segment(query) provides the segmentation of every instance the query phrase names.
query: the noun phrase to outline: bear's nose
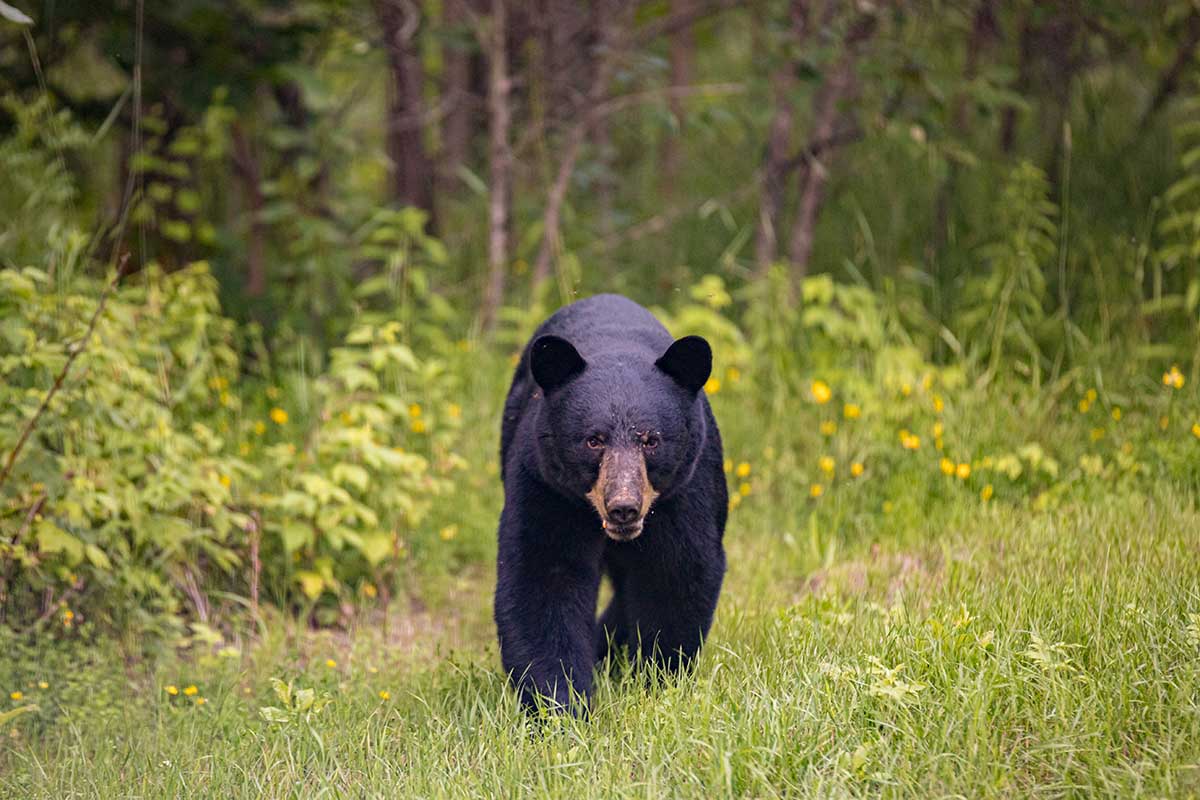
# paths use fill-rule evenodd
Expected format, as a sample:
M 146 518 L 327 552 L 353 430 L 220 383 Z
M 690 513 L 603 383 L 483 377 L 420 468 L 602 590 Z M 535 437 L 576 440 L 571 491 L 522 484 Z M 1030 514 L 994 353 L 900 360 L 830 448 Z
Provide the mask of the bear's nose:
M 619 525 L 628 525 L 636 521 L 639 515 L 639 506 L 626 502 L 619 502 L 607 507 L 607 514 L 610 520 Z

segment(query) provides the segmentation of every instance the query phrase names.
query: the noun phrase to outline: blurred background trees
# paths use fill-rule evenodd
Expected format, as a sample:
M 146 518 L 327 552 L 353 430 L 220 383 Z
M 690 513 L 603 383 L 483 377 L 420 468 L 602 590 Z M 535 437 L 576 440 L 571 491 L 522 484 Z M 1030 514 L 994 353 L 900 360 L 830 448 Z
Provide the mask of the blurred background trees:
M 596 291 L 620 291 L 661 311 L 676 328 L 712 337 L 721 360 L 712 393 L 738 382 L 749 431 L 770 430 L 781 465 L 812 444 L 788 420 L 814 379 L 851 381 L 858 403 L 968 384 L 1030 397 L 1018 417 L 1033 418 L 1085 388 L 1119 410 L 1134 395 L 1103 395 L 1104 386 L 1200 370 L 1200 143 L 1196 102 L 1200 8 L 1188 0 L 1079 1 L 584 0 L 180 0 L 168 3 L 19 0 L 0 4 L 0 357 L 0 454 L 8 455 L 42 402 L 48 410 L 5 481 L 3 581 L 30 619 L 45 619 L 60 598 L 96 587 L 202 608 L 201 585 L 256 564 L 235 591 L 316 598 L 354 584 L 385 592 L 425 529 L 448 541 L 469 524 L 429 498 L 444 490 L 487 491 L 495 449 L 477 433 L 492 427 L 512 353 L 551 308 Z M 91 337 L 83 327 L 118 263 L 127 271 Z M 819 473 L 780 469 L 780 497 L 804 497 Z M 93 344 L 57 397 L 45 396 L 79 341 Z M 483 534 L 455 539 L 478 562 L 490 546 Z M 163 539 L 139 540 L 148 519 Z
M 92 136 L 87 157 L 65 162 L 78 186 L 77 224 L 113 232 L 130 179 L 136 187 L 131 222 L 138 233 L 120 246 L 170 269 L 201 257 L 213 266 L 226 308 L 241 319 L 286 326 L 325 343 L 354 319 L 354 289 L 383 266 L 363 252 L 363 228 L 380 208 L 419 209 L 424 231 L 439 237 L 450 257 L 430 278 L 433 289 L 490 331 L 503 305 L 566 301 L 577 294 L 609 288 L 655 302 L 710 272 L 742 285 L 784 262 L 795 286 L 806 275 L 827 272 L 889 294 L 909 325 L 944 359 L 963 346 L 959 323 L 984 311 L 971 285 L 991 268 L 981 248 L 1003 237 L 1000 187 L 1024 161 L 1046 176 L 1045 196 L 1064 222 L 1037 300 L 1046 314 L 1066 313 L 1082 332 L 1101 315 L 1099 280 L 1128 302 L 1185 293 L 1197 276 L 1191 263 L 1114 257 L 1114 248 L 1149 247 L 1180 165 L 1171 126 L 1187 125 L 1184 100 L 1193 92 L 1200 14 L 1189 2 L 1059 3 L 662 0 L 638 3 L 474 0 L 274 3 L 246 0 L 149 4 L 140 23 L 136 3 L 57 3 L 25 7 L 35 24 L 3 26 L 1 91 L 8 99 L 0 125 L 14 131 L 23 106 L 46 98 Z M 11 267 L 30 255 L 6 246 L 0 257 Z

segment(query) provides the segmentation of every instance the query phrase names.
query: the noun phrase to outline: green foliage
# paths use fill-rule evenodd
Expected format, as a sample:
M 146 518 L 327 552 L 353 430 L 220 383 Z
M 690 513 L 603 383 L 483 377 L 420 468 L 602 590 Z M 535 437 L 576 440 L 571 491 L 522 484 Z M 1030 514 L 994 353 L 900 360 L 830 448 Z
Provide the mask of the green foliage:
M 0 452 L 10 453 L 76 347 L 81 353 L 31 435 L 3 492 L 8 623 L 28 614 L 46 621 L 60 602 L 111 616 L 110 623 L 150 629 L 173 624 L 185 598 L 202 605 L 204 586 L 229 586 L 245 593 L 249 569 L 260 569 L 266 585 L 292 584 L 309 599 L 380 574 L 381 565 L 404 557 L 401 538 L 422 523 L 431 499 L 464 464 L 450 449 L 462 410 L 447 399 L 448 380 L 437 361 L 420 360 L 398 338 L 401 323 L 359 326 L 331 354 L 329 371 L 313 381 L 313 405 L 307 417 L 293 421 L 279 405 L 253 419 L 245 413 L 257 404 L 230 391 L 239 369 L 233 323 L 220 315 L 216 284 L 202 262 L 168 274 L 150 267 L 111 294 L 90 339 L 84 339 L 100 287 L 84 278 L 58 287 L 46 273 L 30 268 L 0 272 L 0 377 Z M 262 533 L 261 568 L 248 563 Z M 71 625 L 63 610 L 55 621 Z
M 959 322 L 962 340 L 975 343 L 973 357 L 987 364 L 987 375 L 995 377 L 1006 354 L 1020 353 L 1024 360 L 1014 366 L 1027 377 L 1039 383 L 1046 358 L 1040 343 L 1046 336 L 1046 275 L 1057 249 L 1058 232 L 1056 223 L 1057 207 L 1047 198 L 1048 184 L 1044 173 L 1029 162 L 1021 162 L 1010 174 L 1002 189 L 996 211 L 999 239 L 980 249 L 980 257 L 987 265 L 987 273 L 967 282 L 965 303 Z
M 98 607 L 129 618 L 113 621 L 150 627 L 178 613 L 179 587 L 200 564 L 227 574 L 240 563 L 236 541 L 247 520 L 218 478 L 243 468 L 223 452 L 222 438 L 206 413 L 208 380 L 235 369 L 231 324 L 219 316 L 215 283 L 202 263 L 169 275 L 150 267 L 109 300 L 90 339 L 84 339 L 99 296 L 99 284 L 82 278 L 58 285 L 44 272 L 30 268 L 0 272 L 0 341 L 1 451 L 10 454 L 38 405 L 47 397 L 73 348 L 82 351 L 31 437 L 4 489 L 5 561 L 20 568 L 7 588 L 11 624 L 18 614 L 49 614 L 58 601 L 81 594 L 114 594 L 127 600 Z
M 36 263 L 74 263 L 88 241 L 75 228 L 80 198 L 65 157 L 83 150 L 89 143 L 88 138 L 66 110 L 56 109 L 46 97 L 27 104 L 10 95 L 0 98 L 0 109 L 13 117 L 13 126 L 8 135 L 0 139 L 0 160 L 5 178 L 0 188 L 0 268 L 18 267 Z

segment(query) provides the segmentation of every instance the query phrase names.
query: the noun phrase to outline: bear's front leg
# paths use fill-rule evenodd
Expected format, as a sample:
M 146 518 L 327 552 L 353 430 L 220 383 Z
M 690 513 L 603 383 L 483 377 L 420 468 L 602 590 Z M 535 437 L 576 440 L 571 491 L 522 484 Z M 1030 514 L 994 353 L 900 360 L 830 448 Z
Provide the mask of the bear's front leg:
M 518 692 L 522 703 L 527 709 L 535 707 L 540 700 L 556 710 L 584 711 L 592 688 L 595 618 L 595 609 L 600 579 L 599 554 L 589 557 L 588 548 L 540 548 L 505 545 L 503 539 L 499 556 L 495 611 L 503 667 Z
M 666 571 L 651 563 L 627 576 L 622 599 L 630 628 L 628 645 L 631 657 L 638 662 L 652 662 L 669 672 L 689 669 L 711 627 L 720 592 L 725 566 L 724 552 L 718 543 L 706 549 L 702 558 L 676 557 L 668 560 L 669 567 Z

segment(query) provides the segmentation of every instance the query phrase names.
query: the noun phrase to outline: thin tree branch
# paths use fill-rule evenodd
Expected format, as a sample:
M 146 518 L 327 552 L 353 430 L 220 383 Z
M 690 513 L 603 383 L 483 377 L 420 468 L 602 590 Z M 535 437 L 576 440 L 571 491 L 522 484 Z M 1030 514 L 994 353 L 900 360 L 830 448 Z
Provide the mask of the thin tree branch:
M 50 389 L 34 414 L 26 423 L 0 474 L 0 487 L 2 487 L 10 475 L 20 453 L 40 418 L 62 386 L 74 362 L 87 346 L 110 295 L 117 285 L 124 272 L 124 268 L 128 258 L 127 254 L 122 257 L 113 279 L 107 284 L 102 292 L 96 309 L 92 316 L 84 336 L 76 343 Z

